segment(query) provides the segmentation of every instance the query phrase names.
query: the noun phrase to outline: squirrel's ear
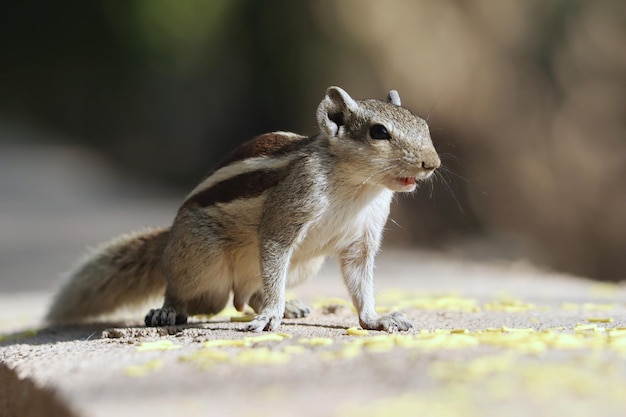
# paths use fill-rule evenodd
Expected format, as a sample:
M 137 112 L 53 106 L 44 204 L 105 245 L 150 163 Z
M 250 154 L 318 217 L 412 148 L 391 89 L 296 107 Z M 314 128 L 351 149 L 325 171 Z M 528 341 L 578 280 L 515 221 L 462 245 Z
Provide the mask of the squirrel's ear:
M 397 106 L 401 106 L 401 102 L 400 97 L 397 91 L 396 90 L 392 90 L 388 92 L 387 100 L 388 102 Z
M 326 96 L 319 105 L 317 111 L 317 120 L 320 127 L 325 134 L 332 137 L 337 135 L 340 126 L 344 125 L 346 118 L 358 108 L 357 102 L 350 97 L 344 90 L 338 87 L 329 87 L 326 92 Z

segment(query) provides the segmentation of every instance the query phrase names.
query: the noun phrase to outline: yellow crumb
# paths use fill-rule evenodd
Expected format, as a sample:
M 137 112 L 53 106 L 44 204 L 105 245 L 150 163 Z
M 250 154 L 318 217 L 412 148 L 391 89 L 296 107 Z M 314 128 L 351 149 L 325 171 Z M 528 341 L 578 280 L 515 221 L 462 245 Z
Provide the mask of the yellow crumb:
M 370 337 L 363 340 L 363 344 L 365 348 L 369 351 L 385 351 L 393 349 L 395 346 L 395 341 L 393 335 L 380 335 L 378 336 Z
M 267 334 L 262 334 L 262 335 L 246 337 L 247 338 L 243 339 L 251 343 L 273 342 L 277 342 L 281 341 L 286 338 L 284 334 L 274 333 L 269 333 Z
M 335 351 L 325 351 L 321 353 L 321 359 L 324 361 L 330 361 L 346 359 L 351 359 L 360 355 L 362 352 L 361 344 L 353 343 L 345 345 L 339 350 Z
M 508 298 L 506 299 L 502 299 L 495 301 L 488 302 L 483 305 L 483 309 L 490 311 L 520 312 L 524 312 L 537 308 L 534 304 L 530 303 L 522 302 L 524 301 Z
M 588 317 L 587 320 L 588 322 L 593 323 L 611 323 L 613 322 L 613 318 L 609 317 Z
M 132 365 L 125 368 L 124 371 L 125 374 L 130 377 L 140 377 L 157 371 L 162 368 L 163 362 L 159 359 L 155 359 L 140 365 Z
M 614 297 L 619 294 L 620 286 L 614 283 L 597 283 L 590 286 L 589 290 L 592 295 L 604 297 Z
M 230 356 L 228 352 L 222 350 L 208 349 L 203 349 L 196 352 L 186 355 L 180 357 L 179 360 L 185 362 L 195 362 L 201 364 L 205 364 L 219 362 L 224 362 L 229 360 Z
M 613 328 L 611 329 L 607 329 L 608 333 L 611 338 L 621 337 L 625 337 L 626 335 L 626 329 L 622 328 Z
M 611 310 L 615 308 L 615 304 L 603 304 L 589 303 L 585 303 L 582 308 L 588 311 L 604 311 Z
M 245 350 L 240 352 L 233 360 L 233 363 L 240 365 L 268 365 L 285 364 L 291 360 L 291 356 L 284 352 L 270 350 L 265 347 L 262 348 Z
M 249 322 L 253 320 L 255 316 L 253 315 L 238 315 L 240 316 L 234 315 L 236 316 L 230 316 L 230 321 L 233 322 Z
M 210 340 L 205 342 L 204 345 L 205 348 L 222 347 L 244 347 L 248 346 L 252 343 L 245 339 L 232 339 L 234 340 L 226 339 L 218 339 L 216 340 Z
M 532 328 L 511 328 L 506 326 L 502 326 L 501 328 L 502 332 L 513 333 L 532 333 L 536 331 Z
M 20 331 L 22 332 L 13 333 L 5 335 L 0 335 L 0 342 L 3 341 L 7 341 L 18 340 L 33 337 L 37 335 L 37 330 L 35 329 L 28 329 L 30 330 Z
M 297 354 L 302 353 L 306 351 L 306 347 L 299 345 L 288 345 L 290 346 L 286 346 L 283 350 L 284 353 L 289 354 Z
M 580 331 L 584 331 L 593 330 L 598 327 L 597 326 L 595 323 L 587 324 L 578 323 L 574 328 L 574 330 L 578 332 Z
M 347 333 L 348 335 L 357 336 L 364 336 L 369 335 L 369 331 L 365 329 L 363 329 L 356 327 L 351 327 L 347 329 Z
M 566 302 L 562 302 L 564 303 L 561 303 L 561 309 L 566 310 L 577 310 L 581 308 L 582 307 L 578 304 Z
M 160 340 L 152 342 L 144 342 L 140 345 L 136 347 L 136 351 L 140 352 L 143 351 L 166 350 L 172 350 L 179 349 L 183 346 L 174 343 L 170 340 L 164 339 L 165 340 Z
M 335 342 L 332 338 L 322 337 L 316 337 L 314 338 L 304 338 L 298 339 L 298 343 L 303 345 L 316 346 L 326 346 L 331 345 Z

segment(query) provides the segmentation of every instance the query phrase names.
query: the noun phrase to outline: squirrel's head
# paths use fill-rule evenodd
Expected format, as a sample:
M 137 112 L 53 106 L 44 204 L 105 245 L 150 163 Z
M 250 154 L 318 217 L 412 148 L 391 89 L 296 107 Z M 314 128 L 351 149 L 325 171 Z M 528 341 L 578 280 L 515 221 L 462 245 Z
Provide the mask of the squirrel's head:
M 401 106 L 400 98 L 396 90 L 389 91 L 387 102 L 372 99 L 364 100 L 354 100 L 340 87 L 329 87 L 317 111 L 317 120 L 322 133 L 329 138 L 331 151 L 347 164 L 351 175 L 356 182 L 381 185 L 394 191 L 413 191 L 416 187 L 416 181 L 428 178 L 440 164 L 440 159 L 433 145 L 427 123 Z

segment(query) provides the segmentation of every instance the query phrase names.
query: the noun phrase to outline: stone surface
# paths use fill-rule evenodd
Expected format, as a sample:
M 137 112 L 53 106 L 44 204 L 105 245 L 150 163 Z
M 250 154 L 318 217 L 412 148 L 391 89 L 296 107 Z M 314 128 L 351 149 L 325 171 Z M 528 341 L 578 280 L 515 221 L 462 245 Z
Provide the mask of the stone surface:
M 315 279 L 292 292 L 314 307 L 310 318 L 288 320 L 268 338 L 240 331 L 246 323 L 230 321 L 231 311 L 210 319 L 200 318 L 187 325 L 163 329 L 145 328 L 140 325 L 142 312 L 124 312 L 125 322 L 33 330 L 49 299 L 49 295 L 2 296 L 0 303 L 4 339 L 0 346 L 0 415 L 69 415 L 74 416 L 199 415 L 404 416 L 415 415 L 444 416 L 537 416 L 566 415 L 622 416 L 626 408 L 626 334 L 618 328 L 626 327 L 626 291 L 622 286 L 602 285 L 582 279 L 538 271 L 524 265 L 482 265 L 450 259 L 436 254 L 388 251 L 381 256 L 377 269 L 378 298 L 381 309 L 400 309 L 414 321 L 415 329 L 395 336 L 373 331 L 366 336 L 347 336 L 347 329 L 357 325 L 356 316 L 344 300 L 347 296 L 336 267 L 332 263 Z

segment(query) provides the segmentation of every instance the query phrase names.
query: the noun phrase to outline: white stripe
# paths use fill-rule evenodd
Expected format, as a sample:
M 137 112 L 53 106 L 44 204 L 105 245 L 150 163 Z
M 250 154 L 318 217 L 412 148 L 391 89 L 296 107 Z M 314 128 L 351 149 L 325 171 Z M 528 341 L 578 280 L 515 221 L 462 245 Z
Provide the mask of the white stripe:
M 307 137 L 293 132 L 283 131 L 277 131 L 269 133 L 271 134 L 290 137 L 291 137 L 295 139 L 303 139 Z
M 285 156 L 277 158 L 273 157 L 254 157 L 235 162 L 219 169 L 195 187 L 189 194 L 186 199 L 188 199 L 194 195 L 208 189 L 213 186 L 221 182 L 229 179 L 241 174 L 247 173 L 259 170 L 273 170 L 282 168 L 289 164 L 295 157 L 295 155 L 290 156 Z

